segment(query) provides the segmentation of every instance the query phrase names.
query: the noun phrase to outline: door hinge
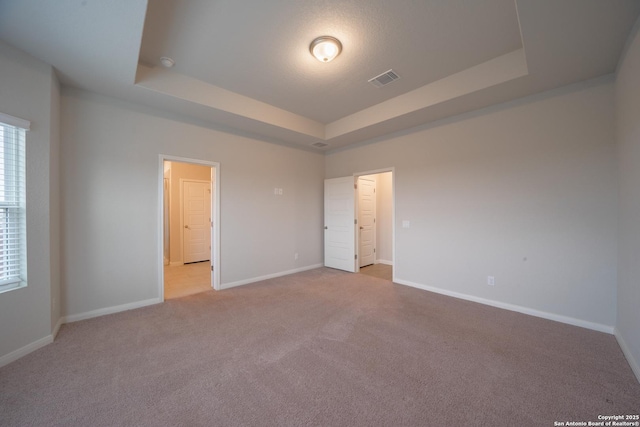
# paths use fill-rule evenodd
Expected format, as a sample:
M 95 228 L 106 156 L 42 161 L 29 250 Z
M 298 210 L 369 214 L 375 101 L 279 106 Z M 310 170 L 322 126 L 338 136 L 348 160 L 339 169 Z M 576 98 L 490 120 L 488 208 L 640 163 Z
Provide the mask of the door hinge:
M 357 225 L 358 221 L 357 223 L 357 219 L 354 219 L 354 224 Z
M 376 249 L 374 247 L 373 252 L 376 253 Z
M 213 264 L 211 267 L 211 271 L 215 270 L 213 268 Z
M 358 259 L 358 255 L 356 254 L 354 255 L 354 259 L 358 260 L 356 259 Z
M 373 192 L 376 193 L 376 190 L 375 187 Z
M 375 217 L 373 220 L 374 224 L 376 221 Z
M 355 189 L 359 188 L 357 187 L 357 183 L 354 183 L 354 189 Z

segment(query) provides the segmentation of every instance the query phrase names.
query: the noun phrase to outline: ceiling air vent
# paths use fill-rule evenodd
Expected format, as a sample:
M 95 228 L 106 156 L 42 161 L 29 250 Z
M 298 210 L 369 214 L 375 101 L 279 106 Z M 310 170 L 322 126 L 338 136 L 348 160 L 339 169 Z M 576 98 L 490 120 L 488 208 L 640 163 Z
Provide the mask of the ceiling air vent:
M 375 86 L 379 88 L 388 84 L 400 78 L 398 74 L 392 70 L 389 70 L 367 81 Z
M 317 142 L 312 144 L 310 144 L 314 147 L 319 148 L 323 148 L 328 146 L 330 144 L 322 142 Z

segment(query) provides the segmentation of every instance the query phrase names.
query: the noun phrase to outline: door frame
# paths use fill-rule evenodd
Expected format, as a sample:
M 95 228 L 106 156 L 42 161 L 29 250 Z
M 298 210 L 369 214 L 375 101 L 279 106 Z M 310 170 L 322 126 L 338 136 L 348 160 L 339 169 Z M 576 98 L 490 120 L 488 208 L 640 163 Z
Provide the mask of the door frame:
M 215 192 L 211 199 L 212 207 L 211 211 L 212 219 L 214 225 L 211 229 L 211 259 L 213 270 L 211 277 L 211 282 L 213 289 L 220 290 L 220 258 L 220 178 L 221 174 L 220 169 L 220 163 L 203 160 L 160 154 L 158 166 L 158 214 L 157 225 L 158 251 L 157 255 L 159 284 L 158 285 L 160 300 L 164 303 L 164 229 L 164 162 L 167 161 L 185 163 L 207 166 L 213 168 L 211 179 L 215 178 L 215 183 L 213 187 Z
M 360 176 L 373 175 L 390 172 L 391 173 L 392 189 L 392 207 L 391 211 L 392 219 L 391 218 L 392 226 L 392 260 L 393 264 L 392 273 L 392 281 L 396 281 L 396 263 L 397 265 L 396 256 L 396 223 L 395 218 L 396 214 L 395 197 L 395 167 L 390 167 L 388 168 L 384 168 L 353 173 L 354 183 L 355 184 Z M 359 236 L 358 229 L 356 226 L 355 231 L 355 250 L 359 259 Z M 355 214 L 357 217 L 359 210 L 359 202 L 355 188 L 354 187 L 355 210 Z M 358 273 L 360 269 L 359 262 L 355 262 L 355 272 Z
M 208 183 L 211 184 L 211 180 L 207 181 L 185 178 L 180 178 L 180 186 L 179 190 L 180 196 L 179 204 L 180 214 L 180 240 L 182 255 L 182 259 L 183 265 L 185 260 L 185 251 L 184 228 L 185 223 L 184 214 L 184 183 L 187 182 Z M 211 203 L 213 203 L 213 197 L 211 197 L 214 189 L 210 188 L 210 199 Z M 212 242 L 213 234 L 210 237 L 210 244 L 213 248 L 213 240 Z M 210 212 L 211 217 L 211 221 L 213 221 L 213 211 Z M 213 266 L 213 261 L 211 258 L 210 261 Z

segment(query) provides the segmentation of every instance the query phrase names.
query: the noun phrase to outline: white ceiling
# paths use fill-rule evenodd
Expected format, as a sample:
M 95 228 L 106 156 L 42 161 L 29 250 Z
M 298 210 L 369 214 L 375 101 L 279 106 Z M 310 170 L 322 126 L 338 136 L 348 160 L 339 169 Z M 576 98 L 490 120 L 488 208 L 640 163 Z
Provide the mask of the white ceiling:
M 327 142 L 327 151 L 449 116 L 614 72 L 625 42 L 640 12 L 640 0 L 409 0 L 398 2 L 379 0 L 317 0 L 309 3 L 296 0 L 63 0 L 0 0 L 0 39 L 54 66 L 64 84 L 160 108 L 235 131 L 248 132 L 271 141 L 308 148 L 315 142 Z M 320 63 L 308 53 L 309 42 L 321 34 L 340 38 L 344 51 L 331 63 Z M 402 78 L 380 89 L 368 84 L 367 80 L 392 68 Z M 169 71 L 158 64 L 161 56 L 173 57 L 177 65 Z

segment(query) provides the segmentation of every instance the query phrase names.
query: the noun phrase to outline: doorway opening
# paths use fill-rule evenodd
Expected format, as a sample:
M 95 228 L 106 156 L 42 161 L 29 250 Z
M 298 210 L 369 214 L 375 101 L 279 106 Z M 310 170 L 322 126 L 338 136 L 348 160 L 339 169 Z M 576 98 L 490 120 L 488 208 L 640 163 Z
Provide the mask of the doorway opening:
M 213 289 L 219 289 L 219 228 L 219 163 L 160 155 L 161 190 L 160 195 L 160 239 L 161 243 L 160 292 L 162 300 L 181 297 Z
M 355 173 L 351 176 L 326 179 L 324 185 L 324 266 L 355 273 L 362 272 L 376 272 L 388 280 L 393 280 L 395 275 L 393 267 L 395 256 L 395 208 L 393 168 Z M 358 181 L 360 181 L 360 191 L 358 191 Z
M 391 170 L 377 173 L 370 173 L 365 175 L 359 174 L 355 176 L 356 186 L 356 212 L 357 224 L 355 232 L 356 238 L 357 272 L 387 280 L 393 280 L 393 178 Z

